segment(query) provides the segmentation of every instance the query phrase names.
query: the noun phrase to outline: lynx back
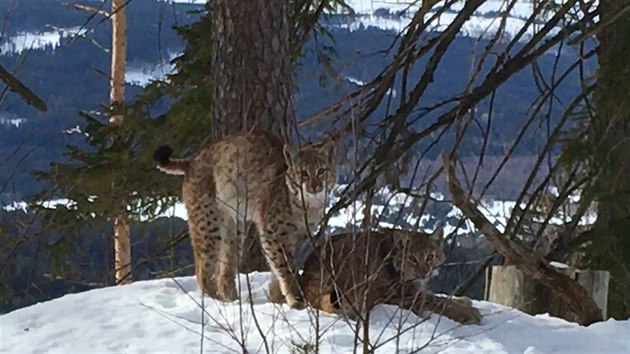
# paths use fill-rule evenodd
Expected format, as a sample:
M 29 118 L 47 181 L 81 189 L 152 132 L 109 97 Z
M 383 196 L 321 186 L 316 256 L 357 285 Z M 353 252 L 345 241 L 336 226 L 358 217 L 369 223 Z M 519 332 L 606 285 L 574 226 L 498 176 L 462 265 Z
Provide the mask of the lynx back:
M 440 297 L 430 293 L 426 287 L 428 281 L 445 259 L 442 249 L 443 229 L 439 228 L 432 233 L 424 233 L 382 228 L 375 231 L 355 233 L 343 233 L 331 236 L 329 240 L 306 251 L 300 281 L 306 300 L 310 305 L 330 313 L 342 313 L 354 319 L 368 313 L 376 304 L 393 304 L 409 309 L 419 314 L 427 310 L 440 313 L 461 323 L 476 323 L 480 321 L 479 311 L 464 300 L 456 300 Z M 270 298 L 279 293 L 278 287 L 272 285 Z
M 154 157 L 162 171 L 174 174 L 183 174 L 182 194 L 188 213 L 188 225 L 195 258 L 195 273 L 201 289 L 210 296 L 225 301 L 232 301 L 238 298 L 235 279 L 238 269 L 239 251 L 245 238 L 245 222 L 250 221 L 256 225 L 265 257 L 273 273 L 278 279 L 281 291 L 290 306 L 298 308 L 303 306 L 300 292 L 292 268 L 295 247 L 308 233 L 308 225 L 304 222 L 305 217 L 317 225 L 324 211 L 326 192 L 336 180 L 334 163 L 329 164 L 326 173 L 317 174 L 322 161 L 335 161 L 331 155 L 335 149 L 306 149 L 300 152 L 284 145 L 273 134 L 260 130 L 230 135 L 213 143 L 200 151 L 193 160 L 170 158 L 172 151 L 167 147 L 162 147 L 156 151 Z M 297 200 L 298 191 L 304 197 Z

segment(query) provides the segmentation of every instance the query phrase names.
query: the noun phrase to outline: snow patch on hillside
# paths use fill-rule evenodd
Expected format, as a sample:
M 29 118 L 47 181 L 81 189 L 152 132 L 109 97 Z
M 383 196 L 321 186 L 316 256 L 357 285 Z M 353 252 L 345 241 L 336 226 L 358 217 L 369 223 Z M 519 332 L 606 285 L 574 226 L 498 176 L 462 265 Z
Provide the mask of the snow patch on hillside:
M 352 8 L 357 16 L 343 23 L 336 23 L 332 27 L 345 28 L 353 31 L 368 27 L 373 27 L 389 31 L 402 32 L 409 24 L 414 13 L 419 9 L 421 1 L 399 0 L 346 0 L 346 4 Z M 464 26 L 460 34 L 473 37 L 493 35 L 499 28 L 502 15 L 507 9 L 507 0 L 486 0 Z M 533 5 L 531 0 L 519 0 L 509 12 L 505 27 L 505 32 L 512 36 L 519 32 L 533 12 Z M 457 14 L 464 6 L 465 1 L 458 1 L 446 12 L 441 15 L 437 20 L 438 25 L 431 30 L 442 31 L 452 22 Z M 196 4 L 204 4 L 206 0 L 159 0 L 171 3 Z M 435 10 L 445 5 L 446 1 L 442 0 L 437 3 L 429 13 L 427 18 L 435 14 Z M 528 31 L 530 36 L 534 33 L 535 27 L 529 27 Z M 549 34 L 554 35 L 561 28 L 556 28 Z M 338 13 L 343 13 L 341 6 Z M 524 39 L 528 38 L 527 34 Z
M 1 55 L 14 54 L 18 55 L 27 50 L 42 49 L 50 48 L 55 49 L 61 45 L 62 38 L 71 38 L 77 36 L 84 36 L 87 32 L 86 28 L 78 27 L 71 27 L 69 28 L 58 28 L 36 32 L 25 31 L 19 32 L 16 35 L 8 37 L 0 43 L 0 51 Z

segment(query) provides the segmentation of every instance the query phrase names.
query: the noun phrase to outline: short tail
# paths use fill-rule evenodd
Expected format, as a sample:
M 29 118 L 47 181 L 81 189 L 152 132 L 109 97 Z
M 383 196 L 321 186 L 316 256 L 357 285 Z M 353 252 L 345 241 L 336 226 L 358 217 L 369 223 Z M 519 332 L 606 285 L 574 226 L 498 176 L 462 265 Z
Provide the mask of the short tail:
M 158 164 L 157 168 L 164 172 L 168 174 L 177 175 L 185 175 L 190 165 L 190 159 L 172 159 L 171 156 L 173 152 L 172 148 L 167 145 L 162 145 L 153 153 L 153 158 Z

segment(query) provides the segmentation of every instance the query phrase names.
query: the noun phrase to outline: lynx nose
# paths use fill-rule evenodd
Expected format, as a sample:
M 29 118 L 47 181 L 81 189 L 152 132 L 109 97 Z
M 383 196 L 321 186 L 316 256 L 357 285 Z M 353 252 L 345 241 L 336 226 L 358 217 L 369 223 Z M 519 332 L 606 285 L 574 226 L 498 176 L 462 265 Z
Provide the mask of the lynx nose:
M 321 184 L 320 181 L 313 179 L 312 178 L 309 182 L 309 186 L 311 190 L 310 192 L 315 193 L 319 192 L 321 188 Z

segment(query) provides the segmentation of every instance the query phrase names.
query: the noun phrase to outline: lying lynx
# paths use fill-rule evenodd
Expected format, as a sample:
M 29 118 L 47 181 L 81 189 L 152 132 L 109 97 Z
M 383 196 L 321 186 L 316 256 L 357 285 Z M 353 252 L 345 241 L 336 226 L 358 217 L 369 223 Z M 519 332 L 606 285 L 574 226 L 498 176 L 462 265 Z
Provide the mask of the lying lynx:
M 167 173 L 185 175 L 182 188 L 183 199 L 187 209 L 189 230 L 195 259 L 195 272 L 200 288 L 209 296 L 225 301 L 232 301 L 238 298 L 235 278 L 238 270 L 237 249 L 241 249 L 245 238 L 243 225 L 249 220 L 257 226 L 263 252 L 273 273 L 278 279 L 281 292 L 290 306 L 296 308 L 303 307 L 302 298 L 292 268 L 296 245 L 317 226 L 323 215 L 327 194 L 336 182 L 336 170 L 334 162 L 334 150 L 330 144 L 318 150 L 312 148 L 298 151 L 289 146 L 284 146 L 280 140 L 270 133 L 258 130 L 231 135 L 213 143 L 200 151 L 194 159 L 171 159 L 172 150 L 167 146 L 160 147 L 154 154 L 159 169 Z
M 439 313 L 461 323 L 479 323 L 480 315 L 468 299 L 451 299 L 437 296 L 429 292 L 425 286 L 437 267 L 443 263 L 445 257 L 442 251 L 442 238 L 443 230 L 439 228 L 431 234 L 389 229 L 356 233 L 343 233 L 332 236 L 322 245 L 303 251 L 304 264 L 300 266 L 302 272 L 299 281 L 307 301 L 310 305 L 327 313 L 341 313 L 355 319 L 378 304 L 393 304 L 409 309 L 420 315 L 427 310 Z M 270 300 L 276 302 L 282 302 L 277 284 L 273 280 L 270 289 Z

